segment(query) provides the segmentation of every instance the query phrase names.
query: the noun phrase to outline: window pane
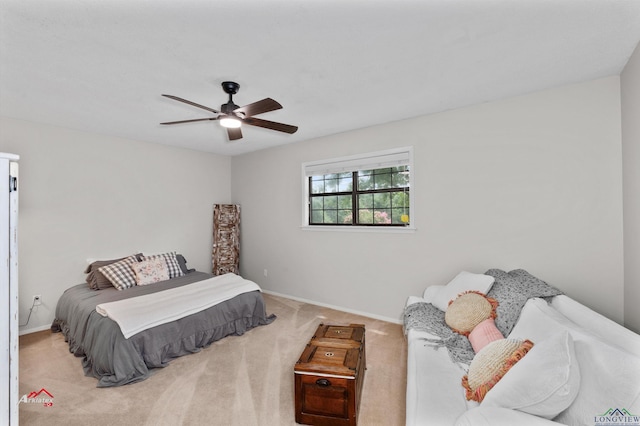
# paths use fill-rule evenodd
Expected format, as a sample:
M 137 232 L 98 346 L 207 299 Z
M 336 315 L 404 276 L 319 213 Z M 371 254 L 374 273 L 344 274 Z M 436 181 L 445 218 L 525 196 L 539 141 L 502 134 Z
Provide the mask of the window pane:
M 373 215 L 374 223 L 379 224 L 390 224 L 391 222 L 391 210 L 389 209 L 385 209 L 383 210 L 376 210 Z
M 410 203 L 409 198 L 409 194 L 406 192 L 395 192 L 392 196 L 392 202 L 391 206 L 395 208 L 398 207 L 408 207 Z
M 352 196 L 350 195 L 346 195 L 342 196 L 338 196 L 338 208 L 340 209 L 351 210 L 352 208 Z
M 323 223 L 323 216 L 324 218 L 323 211 L 321 210 L 316 210 L 311 212 L 311 223 L 316 223 L 314 224 Z
M 361 176 L 360 174 L 358 177 L 358 190 L 362 191 L 374 189 L 374 181 L 371 175 Z
M 338 207 L 338 197 L 336 196 L 327 196 L 322 198 L 324 198 L 324 208 L 325 210 L 330 209 L 337 209 Z
M 373 194 L 374 202 L 374 208 L 378 209 L 379 208 L 391 208 L 390 193 L 386 192 L 387 193 L 377 193 Z
M 407 208 L 396 208 L 392 209 L 392 223 L 395 224 L 408 224 L 409 222 L 409 209 Z
M 311 200 L 311 209 L 314 210 L 322 210 L 323 208 L 324 203 L 323 201 L 323 197 L 313 197 Z
M 373 195 L 375 194 L 361 194 L 359 195 L 358 196 L 358 206 L 361 210 L 362 209 L 366 208 L 371 209 L 373 208 Z
M 374 184 L 375 189 L 384 189 L 392 187 L 391 180 L 391 173 L 383 173 L 377 174 L 378 170 L 376 170 L 376 174 L 374 176 L 375 183 Z M 384 170 L 390 170 L 388 169 L 381 169 Z
M 338 191 L 338 179 L 325 179 L 325 191 L 323 192 L 329 193 Z
M 358 212 L 358 223 L 361 224 L 373 224 L 373 214 L 372 210 L 366 209 L 359 209 Z
M 348 177 L 339 179 L 339 185 L 338 189 L 340 192 L 344 192 L 351 191 L 352 189 L 353 183 L 353 179 L 351 174 L 348 174 Z
M 322 193 L 326 192 L 324 190 L 324 179 L 320 180 L 312 180 L 311 192 L 314 194 Z
M 408 166 L 397 167 L 393 168 L 392 185 L 397 188 L 405 187 L 409 187 L 409 170 Z
M 328 223 L 333 224 L 337 222 L 337 210 L 325 210 L 324 213 L 324 223 Z
M 338 222 L 342 224 L 352 224 L 353 222 L 353 218 L 352 211 L 350 210 L 338 210 Z

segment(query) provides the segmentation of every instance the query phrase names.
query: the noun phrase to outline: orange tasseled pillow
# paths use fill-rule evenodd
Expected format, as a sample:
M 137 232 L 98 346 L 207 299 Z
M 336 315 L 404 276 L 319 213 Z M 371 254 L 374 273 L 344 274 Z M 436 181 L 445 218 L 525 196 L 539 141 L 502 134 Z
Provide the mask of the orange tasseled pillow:
M 474 358 L 469 368 L 468 374 L 463 377 L 462 384 L 466 391 L 466 399 L 481 402 L 487 393 L 509 370 L 514 365 L 533 347 L 533 343 L 529 340 L 501 339 L 490 343 L 481 350 Z
M 480 292 L 470 291 L 461 294 L 455 300 L 451 301 L 445 313 L 445 321 L 452 330 L 458 333 L 467 336 L 479 324 L 483 321 L 489 318 L 496 318 L 496 309 L 499 303 L 494 299 L 490 298 Z

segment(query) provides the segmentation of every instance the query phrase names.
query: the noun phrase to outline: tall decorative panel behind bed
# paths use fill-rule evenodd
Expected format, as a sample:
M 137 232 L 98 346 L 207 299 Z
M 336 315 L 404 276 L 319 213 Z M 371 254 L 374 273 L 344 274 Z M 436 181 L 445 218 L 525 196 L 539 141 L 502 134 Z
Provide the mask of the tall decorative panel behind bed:
M 213 243 L 212 262 L 213 266 L 212 271 L 214 275 L 222 275 L 228 273 L 239 274 L 239 249 L 240 215 L 240 205 L 224 204 L 215 204 L 214 209 L 213 238 Z

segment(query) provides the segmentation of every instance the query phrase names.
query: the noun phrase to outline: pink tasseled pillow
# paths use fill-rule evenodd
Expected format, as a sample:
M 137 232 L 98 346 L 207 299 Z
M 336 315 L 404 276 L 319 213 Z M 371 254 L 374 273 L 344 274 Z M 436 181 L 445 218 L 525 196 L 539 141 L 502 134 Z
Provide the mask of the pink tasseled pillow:
M 477 353 L 488 344 L 496 340 L 505 338 L 495 325 L 495 321 L 493 318 L 489 318 L 479 323 L 469 334 L 468 338 L 472 346 L 475 353 Z

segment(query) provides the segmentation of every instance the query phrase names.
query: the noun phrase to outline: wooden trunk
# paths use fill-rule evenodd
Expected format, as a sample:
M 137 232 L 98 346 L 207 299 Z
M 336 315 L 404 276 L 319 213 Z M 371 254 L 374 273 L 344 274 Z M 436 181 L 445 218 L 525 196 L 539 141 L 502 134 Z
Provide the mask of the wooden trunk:
M 295 418 L 297 423 L 330 426 L 346 425 L 353 426 L 357 425 L 357 418 L 366 364 L 365 341 L 365 325 L 353 324 L 347 326 L 327 325 L 321 324 L 302 353 L 294 368 L 295 388 Z

